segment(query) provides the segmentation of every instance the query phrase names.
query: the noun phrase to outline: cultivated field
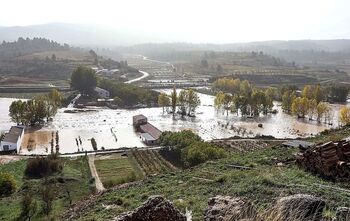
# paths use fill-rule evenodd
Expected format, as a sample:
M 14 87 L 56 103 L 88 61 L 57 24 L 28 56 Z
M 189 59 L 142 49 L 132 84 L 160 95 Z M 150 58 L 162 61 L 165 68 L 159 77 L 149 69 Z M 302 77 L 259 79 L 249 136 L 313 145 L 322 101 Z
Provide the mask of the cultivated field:
M 138 163 L 139 164 L 146 175 L 151 175 L 155 174 L 171 172 L 176 171 L 176 168 L 162 157 L 157 150 L 133 150 L 132 153 Z
M 133 156 L 126 154 L 119 154 L 115 154 L 105 155 L 97 155 L 95 159 L 95 164 L 99 177 L 105 188 L 111 187 L 115 185 L 134 181 L 144 178 L 141 170 L 137 163 L 133 158 Z

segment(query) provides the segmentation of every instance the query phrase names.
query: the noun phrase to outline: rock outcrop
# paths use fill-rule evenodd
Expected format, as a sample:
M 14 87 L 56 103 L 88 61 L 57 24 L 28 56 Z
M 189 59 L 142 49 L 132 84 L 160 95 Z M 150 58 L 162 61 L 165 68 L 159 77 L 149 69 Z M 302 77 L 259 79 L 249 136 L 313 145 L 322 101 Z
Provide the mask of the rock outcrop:
M 204 216 L 204 221 L 221 221 L 242 220 L 248 220 L 252 218 L 256 217 L 256 213 L 251 204 L 241 198 L 236 197 L 224 196 L 217 196 L 210 199 L 208 203 L 208 207 L 205 211 Z
M 114 221 L 186 221 L 186 216 L 179 211 L 179 210 L 175 208 L 171 202 L 165 199 L 161 196 L 152 196 L 142 205 L 138 208 L 131 212 L 126 213 L 119 216 L 114 219 Z
M 325 206 L 325 202 L 320 198 L 305 194 L 297 194 L 295 195 L 289 196 L 281 198 L 277 201 L 274 207 L 273 207 L 269 216 L 274 218 L 278 217 L 278 220 L 292 221 L 293 220 L 320 220 L 322 216 L 322 212 Z

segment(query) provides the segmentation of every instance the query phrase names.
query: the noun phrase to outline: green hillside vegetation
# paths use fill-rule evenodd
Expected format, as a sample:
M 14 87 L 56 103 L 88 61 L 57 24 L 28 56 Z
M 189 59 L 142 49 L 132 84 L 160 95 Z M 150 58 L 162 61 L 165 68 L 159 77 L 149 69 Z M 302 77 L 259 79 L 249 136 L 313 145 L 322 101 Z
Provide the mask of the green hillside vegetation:
M 52 171 L 47 174 L 43 169 L 43 160 L 40 164 L 40 170 L 44 176 L 34 178 L 29 174 L 25 176 L 28 165 L 32 164 L 31 169 L 34 167 L 33 162 L 40 162 L 33 158 L 30 164 L 28 160 L 22 160 L 9 163 L 4 165 L 0 165 L 0 171 L 13 175 L 17 186 L 17 191 L 10 196 L 2 197 L 0 201 L 0 220 L 26 220 L 30 217 L 34 220 L 46 220 L 57 219 L 62 212 L 70 208 L 72 204 L 78 202 L 91 193 L 90 181 L 91 177 L 87 161 L 85 157 L 81 157 L 74 159 L 59 159 L 59 163 L 63 167 L 58 171 Z M 44 160 L 50 163 L 51 160 Z
M 329 218 L 335 215 L 335 207 L 342 206 L 350 206 L 350 193 L 341 190 L 350 188 L 349 183 L 329 182 L 300 169 L 293 162 L 293 154 L 299 150 L 283 148 L 278 145 L 269 145 L 266 148 L 250 152 L 240 153 L 230 151 L 228 156 L 222 159 L 205 163 L 193 168 L 179 172 L 168 174 L 162 174 L 148 179 L 138 185 L 110 191 L 96 198 L 96 200 L 90 204 L 89 209 L 80 214 L 73 219 L 82 220 L 107 220 L 112 218 L 123 212 L 132 210 L 141 205 L 149 196 L 156 195 L 162 195 L 173 202 L 183 212 L 187 209 L 193 211 L 193 220 L 203 220 L 203 211 L 207 206 L 208 198 L 218 195 L 224 195 L 244 197 L 250 200 L 259 211 L 263 211 L 267 208 L 279 197 L 302 193 L 312 194 L 323 198 L 329 206 L 325 211 L 324 215 Z M 109 209 L 104 209 L 102 205 L 113 205 L 117 198 L 120 206 Z M 240 170 L 232 167 L 236 165 L 251 168 L 247 170 Z M 277 163 L 282 163 L 282 166 L 278 166 Z

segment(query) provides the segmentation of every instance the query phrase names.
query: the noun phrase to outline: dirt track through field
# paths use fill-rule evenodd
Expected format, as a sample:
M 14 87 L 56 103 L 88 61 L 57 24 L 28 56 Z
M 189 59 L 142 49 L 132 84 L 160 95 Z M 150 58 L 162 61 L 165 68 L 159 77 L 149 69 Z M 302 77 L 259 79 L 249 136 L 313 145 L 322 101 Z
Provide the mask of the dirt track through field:
M 94 177 L 95 181 L 96 189 L 97 192 L 101 192 L 105 190 L 105 189 L 98 175 L 95 165 L 94 160 L 95 162 L 95 155 L 93 154 L 88 156 L 88 161 L 92 177 Z

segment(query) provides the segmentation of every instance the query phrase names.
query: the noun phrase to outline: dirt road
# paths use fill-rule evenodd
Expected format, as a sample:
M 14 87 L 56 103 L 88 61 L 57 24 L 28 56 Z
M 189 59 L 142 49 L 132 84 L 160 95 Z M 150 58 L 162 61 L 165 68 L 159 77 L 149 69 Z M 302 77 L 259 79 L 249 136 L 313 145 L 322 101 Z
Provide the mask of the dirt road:
M 105 190 L 105 189 L 99 177 L 94 163 L 95 159 L 95 155 L 93 153 L 92 155 L 88 155 L 88 161 L 92 177 L 94 177 L 95 181 L 96 189 L 97 192 L 101 192 Z

